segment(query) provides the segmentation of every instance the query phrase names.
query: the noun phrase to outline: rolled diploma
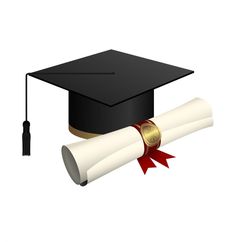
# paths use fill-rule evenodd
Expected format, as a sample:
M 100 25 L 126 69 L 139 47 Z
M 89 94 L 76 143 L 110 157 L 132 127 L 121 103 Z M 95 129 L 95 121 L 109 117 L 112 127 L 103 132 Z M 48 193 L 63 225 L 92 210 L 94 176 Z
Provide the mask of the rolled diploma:
M 130 126 L 125 128 L 109 133 L 87 140 L 67 145 L 62 147 L 62 156 L 68 172 L 73 180 L 77 184 L 86 184 L 125 164 L 142 156 L 144 152 L 144 146 L 142 138 L 139 132 L 134 127 Z M 166 113 L 151 119 L 159 129 L 161 133 L 161 146 L 173 141 L 193 132 L 213 125 L 212 111 L 210 105 L 205 101 L 199 98 L 196 98 L 191 101 Z

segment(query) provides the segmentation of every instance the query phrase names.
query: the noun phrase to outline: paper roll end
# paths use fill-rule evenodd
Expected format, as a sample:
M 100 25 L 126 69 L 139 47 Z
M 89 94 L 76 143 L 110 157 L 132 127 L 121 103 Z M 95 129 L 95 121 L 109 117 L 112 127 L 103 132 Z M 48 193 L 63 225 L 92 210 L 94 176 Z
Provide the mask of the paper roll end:
M 73 181 L 77 184 L 78 184 L 82 185 L 81 180 L 80 172 L 75 159 L 72 154 L 68 147 L 64 146 L 63 145 L 61 150 L 64 163 L 68 173 Z

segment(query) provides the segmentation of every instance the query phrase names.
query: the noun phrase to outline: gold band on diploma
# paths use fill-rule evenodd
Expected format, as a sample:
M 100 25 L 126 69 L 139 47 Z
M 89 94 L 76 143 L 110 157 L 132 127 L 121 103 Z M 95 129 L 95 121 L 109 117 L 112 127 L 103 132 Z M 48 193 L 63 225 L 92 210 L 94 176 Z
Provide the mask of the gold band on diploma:
M 86 139 L 92 138 L 98 136 L 99 136 L 99 134 L 86 132 L 82 131 L 79 130 L 75 128 L 70 125 L 69 126 L 69 131 L 73 134 L 79 137 Z
M 141 124 L 140 128 L 140 132 L 142 136 L 143 140 L 148 147 L 152 147 L 155 146 L 160 145 L 161 137 L 161 133 L 159 129 L 155 124 L 148 120 L 145 123 Z

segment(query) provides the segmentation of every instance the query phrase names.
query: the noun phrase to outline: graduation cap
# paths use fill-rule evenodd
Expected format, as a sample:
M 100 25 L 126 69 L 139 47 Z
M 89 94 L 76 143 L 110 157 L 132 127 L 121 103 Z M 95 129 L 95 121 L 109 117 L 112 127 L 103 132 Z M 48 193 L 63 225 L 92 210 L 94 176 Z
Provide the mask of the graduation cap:
M 89 138 L 125 127 L 153 117 L 154 115 L 154 89 L 193 73 L 193 71 L 186 69 L 143 58 L 113 50 L 110 50 L 69 62 L 55 66 L 31 73 L 26 74 L 25 85 L 25 120 L 23 123 L 23 155 L 30 155 L 30 134 L 29 130 L 30 124 L 27 118 L 27 77 L 31 76 L 69 91 L 69 129 L 71 133 L 84 138 Z

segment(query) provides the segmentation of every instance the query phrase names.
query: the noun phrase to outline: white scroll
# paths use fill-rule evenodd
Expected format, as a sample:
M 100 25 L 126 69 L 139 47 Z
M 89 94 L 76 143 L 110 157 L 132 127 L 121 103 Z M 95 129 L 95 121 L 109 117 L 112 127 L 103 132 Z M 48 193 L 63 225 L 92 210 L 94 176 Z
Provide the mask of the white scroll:
M 76 184 L 85 185 L 90 182 L 123 165 L 142 156 L 144 152 L 144 146 L 142 138 L 139 132 L 134 127 L 130 126 L 125 128 L 87 140 L 67 145 L 62 147 L 62 154 L 65 165 L 70 176 Z M 196 98 L 191 101 L 166 113 L 165 113 L 149 120 L 154 122 L 161 132 L 161 142 L 160 147 L 191 133 L 213 125 L 212 111 L 210 105 L 205 101 L 199 98 Z

